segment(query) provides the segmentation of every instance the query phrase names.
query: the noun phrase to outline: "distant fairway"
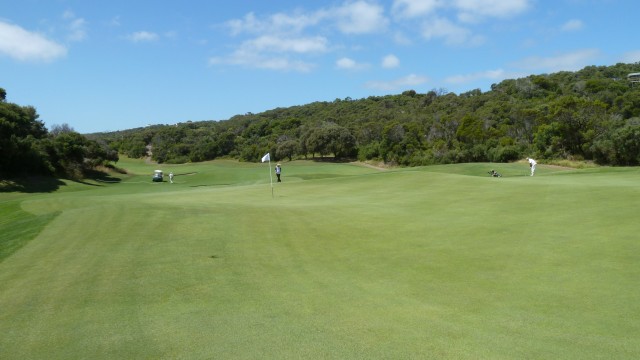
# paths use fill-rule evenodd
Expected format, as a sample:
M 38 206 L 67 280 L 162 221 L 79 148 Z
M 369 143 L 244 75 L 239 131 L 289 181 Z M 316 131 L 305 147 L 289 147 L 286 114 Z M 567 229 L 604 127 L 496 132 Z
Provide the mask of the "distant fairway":
M 223 161 L 182 165 L 154 165 L 124 158 L 118 165 L 131 171 L 112 181 L 67 182 L 55 192 L 34 194 L 0 192 L 0 359 L 566 359 L 639 359 L 640 353 L 640 168 L 602 168 L 570 170 L 540 165 L 535 177 L 529 177 L 527 164 L 468 164 L 384 170 L 355 165 L 298 161 L 283 163 L 283 183 L 274 183 L 272 196 L 267 165 Z M 175 184 L 150 182 L 155 168 L 176 173 Z M 492 178 L 486 173 L 493 167 L 504 177 Z

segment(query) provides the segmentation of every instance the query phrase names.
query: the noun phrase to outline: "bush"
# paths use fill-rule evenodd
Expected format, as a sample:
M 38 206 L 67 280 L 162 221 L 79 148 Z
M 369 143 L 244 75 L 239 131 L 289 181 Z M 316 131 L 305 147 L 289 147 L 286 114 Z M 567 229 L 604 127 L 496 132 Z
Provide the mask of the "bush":
M 516 146 L 499 146 L 488 151 L 488 157 L 490 161 L 495 162 L 499 162 L 504 163 L 517 160 L 521 158 L 520 152 Z

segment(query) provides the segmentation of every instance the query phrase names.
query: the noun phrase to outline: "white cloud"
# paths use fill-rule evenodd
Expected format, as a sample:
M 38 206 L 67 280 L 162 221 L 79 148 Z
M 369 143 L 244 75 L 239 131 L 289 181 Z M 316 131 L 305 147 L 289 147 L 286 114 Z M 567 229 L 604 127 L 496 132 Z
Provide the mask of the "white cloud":
M 384 16 L 384 10 L 382 6 L 362 0 L 346 2 L 340 6 L 329 8 L 307 13 L 298 12 L 294 14 L 277 13 L 260 19 L 253 13 L 248 13 L 241 19 L 235 19 L 228 21 L 224 24 L 230 31 L 232 35 L 249 34 L 298 34 L 310 27 L 318 25 L 323 22 L 334 23 L 341 32 L 351 34 L 361 34 L 378 32 L 385 29 L 389 22 Z
M 387 28 L 388 22 L 384 15 L 384 10 L 381 6 L 363 1 L 345 3 L 342 7 L 337 8 L 329 12 L 337 14 L 337 26 L 343 33 L 350 34 L 362 34 L 379 32 Z
M 257 18 L 254 13 L 248 13 L 241 19 L 237 19 L 231 20 L 225 23 L 233 35 L 237 35 L 245 33 L 252 34 L 295 33 L 299 33 L 306 28 L 317 24 L 324 16 L 322 13 L 289 15 L 281 13 L 274 14 L 263 19 Z
M 395 43 L 401 45 L 410 45 L 413 43 L 412 42 L 408 37 L 404 35 L 404 33 L 398 31 L 398 32 L 395 33 L 393 37 Z
M 69 22 L 67 26 L 69 31 L 68 40 L 71 41 L 76 42 L 84 40 L 87 37 L 86 22 L 83 18 L 78 18 L 72 11 L 68 10 L 62 14 L 63 19 Z
M 506 18 L 517 15 L 525 11 L 531 7 L 531 0 L 429 0 L 394 0 L 391 9 L 392 13 L 397 17 L 402 18 L 409 18 L 439 16 L 438 12 L 442 10 L 450 10 L 456 12 L 459 20 L 463 22 L 476 23 L 490 17 Z
M 300 33 L 307 27 L 316 24 L 322 17 L 319 13 L 308 15 L 299 13 L 294 15 L 278 13 L 265 18 L 258 18 L 252 12 L 242 18 L 229 21 L 225 24 L 230 30 L 233 35 L 249 34 L 259 36 L 248 39 L 239 44 L 231 54 L 223 56 L 213 57 L 209 60 L 209 65 L 231 65 L 251 68 L 287 71 L 307 72 L 315 68 L 314 64 L 298 59 L 292 59 L 286 54 L 290 53 L 302 55 L 327 52 L 328 46 L 328 41 L 325 37 L 319 36 L 304 37 Z
M 86 22 L 83 18 L 77 18 L 72 21 L 69 26 L 70 33 L 68 37 L 70 41 L 81 41 L 87 38 L 87 32 L 85 28 Z
M 281 58 L 264 58 L 260 60 L 256 67 L 265 69 L 278 70 L 288 71 L 305 72 L 309 72 L 314 66 L 313 64 L 302 61 L 296 60 L 291 60 L 287 58 L 279 57 Z M 256 65 L 256 63 L 253 64 Z
M 336 61 L 336 65 L 339 69 L 352 70 L 361 70 L 369 67 L 369 64 L 363 63 L 359 63 L 352 59 L 346 57 L 342 57 L 344 58 L 341 58 Z
M 562 25 L 561 30 L 566 31 L 576 31 L 580 30 L 584 27 L 584 23 L 580 20 L 576 19 L 573 19 L 566 22 L 566 23 Z
M 287 38 L 270 35 L 266 35 L 244 42 L 240 47 L 257 52 L 284 52 L 307 53 L 314 53 L 325 52 L 327 49 L 327 39 L 320 36 L 304 38 Z
M 209 65 L 226 65 L 243 66 L 249 68 L 263 69 L 283 71 L 310 72 L 315 66 L 314 64 L 298 60 L 292 60 L 286 56 L 282 56 L 258 53 L 246 48 L 241 48 L 226 56 L 213 57 L 209 59 Z
M 68 10 L 65 10 L 62 15 L 63 19 L 67 20 L 71 20 L 75 18 L 76 17 L 74 13 L 72 11 Z
M 449 45 L 465 45 L 477 46 L 484 42 L 484 38 L 480 36 L 474 35 L 466 28 L 457 25 L 445 18 L 434 18 L 424 22 L 422 29 L 422 34 L 425 39 L 430 40 L 436 38 L 440 38 L 444 39 L 445 43 Z
M 229 28 L 232 35 L 237 35 L 241 33 L 247 32 L 254 33 L 258 33 L 264 31 L 259 28 L 263 27 L 262 22 L 258 22 L 258 21 L 253 13 L 247 13 L 243 19 L 234 19 L 227 21 L 224 25 Z
M 576 71 L 589 64 L 593 63 L 595 58 L 596 58 L 600 55 L 600 51 L 595 49 L 585 49 L 550 57 L 532 57 L 526 58 L 513 65 L 526 70 L 531 70 L 547 72 L 568 71 Z
M 146 42 L 153 41 L 157 40 L 159 36 L 155 33 L 146 31 L 140 31 L 131 34 L 127 36 L 128 39 L 133 42 Z
M 357 64 L 356 63 L 354 60 L 347 58 L 342 58 L 338 60 L 337 59 L 336 64 L 338 68 L 347 69 L 351 69 L 355 68 Z
M 410 19 L 415 18 L 422 19 L 421 33 L 426 40 L 441 39 L 448 45 L 478 46 L 485 42 L 485 37 L 473 33 L 465 24 L 474 24 L 483 22 L 490 18 L 509 18 L 520 14 L 530 9 L 532 0 L 407 0 L 394 0 L 390 10 L 397 19 Z
M 280 37 L 273 35 L 265 35 L 257 38 L 248 40 L 242 43 L 234 52 L 226 56 L 211 57 L 209 61 L 209 65 L 227 65 L 242 66 L 250 68 L 265 69 L 287 71 L 307 72 L 312 70 L 315 66 L 314 64 L 300 60 L 293 60 L 285 54 L 290 53 L 300 54 L 321 53 L 326 51 L 327 41 L 324 37 L 296 38 L 290 38 Z
M 458 19 L 464 22 L 476 23 L 486 18 L 494 17 L 501 18 L 506 18 L 514 16 L 524 12 L 529 9 L 531 0 L 456 0 L 452 2 L 458 13 Z
M 365 84 L 365 87 L 372 89 L 387 91 L 395 90 L 422 85 L 428 81 L 428 77 L 421 76 L 414 74 L 410 74 L 410 75 L 397 79 L 389 81 L 370 81 Z
M 395 0 L 392 6 L 392 13 L 396 16 L 402 18 L 412 18 L 431 14 L 435 12 L 435 10 L 445 5 L 444 1 L 440 0 Z
M 391 54 L 389 54 L 382 59 L 382 67 L 385 68 L 394 68 L 399 66 L 400 62 L 400 61 L 395 55 Z
M 307 55 L 328 52 L 330 48 L 330 41 L 322 35 L 310 36 L 304 35 L 308 28 L 317 27 L 327 28 L 349 34 L 363 34 L 376 32 L 384 30 L 389 21 L 384 16 L 383 7 L 365 0 L 348 1 L 339 6 L 322 9 L 312 12 L 303 12 L 299 11 L 292 14 L 279 13 L 264 17 L 259 17 L 252 13 L 247 14 L 242 18 L 228 21 L 224 24 L 233 36 L 248 35 L 249 38 L 236 45 L 234 51 L 228 55 L 210 59 L 210 64 L 215 65 L 223 64 L 262 68 L 301 71 L 309 71 L 314 65 L 302 60 L 292 60 L 287 54 Z M 339 62 L 335 64 L 341 68 L 359 69 L 369 66 L 365 64 Z
M 28 31 L 19 26 L 0 21 L 0 53 L 21 61 L 51 61 L 57 58 L 64 57 L 67 53 L 67 49 L 63 46 L 53 41 L 47 39 L 42 35 Z

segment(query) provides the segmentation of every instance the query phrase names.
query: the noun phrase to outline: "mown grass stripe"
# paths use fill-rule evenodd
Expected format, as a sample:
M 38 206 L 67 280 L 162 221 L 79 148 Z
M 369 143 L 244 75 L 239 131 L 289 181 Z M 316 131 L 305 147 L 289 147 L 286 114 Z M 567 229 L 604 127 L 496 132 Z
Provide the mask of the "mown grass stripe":
M 31 240 L 36 237 L 43 228 L 59 214 L 57 213 L 52 213 L 40 215 L 36 215 L 26 212 L 21 209 L 19 201 L 12 201 L 0 203 L 0 262 L 7 258 L 24 246 Z

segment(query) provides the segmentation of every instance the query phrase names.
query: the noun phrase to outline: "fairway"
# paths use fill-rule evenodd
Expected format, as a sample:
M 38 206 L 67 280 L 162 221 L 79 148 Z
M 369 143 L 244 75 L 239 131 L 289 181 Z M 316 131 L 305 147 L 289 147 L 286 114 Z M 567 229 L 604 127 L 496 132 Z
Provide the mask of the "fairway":
M 302 161 L 283 162 L 283 182 L 270 184 L 269 165 L 224 161 L 179 165 L 155 165 L 125 158 L 117 164 L 130 173 L 82 183 L 65 181 L 57 190 L 45 193 L 0 192 L 0 359 L 594 359 L 640 359 L 640 222 L 640 168 L 563 169 L 541 165 L 531 178 L 527 164 L 465 164 L 381 170 L 355 164 Z M 155 168 L 176 174 L 175 183 L 150 181 Z M 504 177 L 490 178 L 487 171 L 495 167 Z

